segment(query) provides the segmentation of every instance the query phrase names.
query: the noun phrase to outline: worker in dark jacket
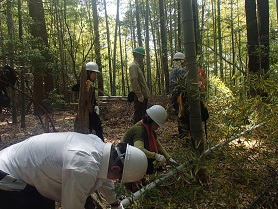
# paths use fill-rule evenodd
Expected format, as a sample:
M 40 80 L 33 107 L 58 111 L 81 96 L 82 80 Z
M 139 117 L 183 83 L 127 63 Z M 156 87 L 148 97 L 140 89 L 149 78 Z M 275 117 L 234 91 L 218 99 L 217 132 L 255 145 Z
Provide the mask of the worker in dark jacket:
M 99 107 L 96 100 L 95 92 L 95 88 L 93 89 L 92 108 L 92 112 L 89 113 L 89 133 L 91 133 L 95 130 L 95 134 L 104 141 L 103 131 L 100 118 L 99 115 Z M 89 62 L 86 64 L 87 80 L 88 80 L 94 83 L 95 82 L 97 73 L 100 73 L 98 66 L 95 62 Z M 80 87 L 80 83 L 78 83 L 72 87 L 72 91 L 79 91 Z

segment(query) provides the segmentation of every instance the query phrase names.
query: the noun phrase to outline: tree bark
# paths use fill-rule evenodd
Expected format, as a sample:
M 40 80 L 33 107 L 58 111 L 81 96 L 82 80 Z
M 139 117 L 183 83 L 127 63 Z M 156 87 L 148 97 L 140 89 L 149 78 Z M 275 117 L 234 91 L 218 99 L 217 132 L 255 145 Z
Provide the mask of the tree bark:
M 146 48 L 146 60 L 147 76 L 147 84 L 150 91 L 152 92 L 152 88 L 151 71 L 150 55 L 149 38 L 149 19 L 150 13 L 149 15 L 150 10 L 149 5 L 149 0 L 146 0 L 146 9 L 145 22 L 146 38 L 145 42 Z
M 88 134 L 89 132 L 89 128 L 88 130 L 89 124 L 89 114 L 92 110 L 93 89 L 92 83 L 88 80 L 87 79 L 86 71 L 86 67 L 84 64 L 82 67 L 80 81 L 79 95 L 78 106 L 78 110 L 74 125 L 74 131 L 79 133 Z
M 111 52 L 111 48 L 110 35 L 109 24 L 107 12 L 106 1 L 107 0 L 103 0 L 104 7 L 105 13 L 106 30 L 107 42 L 107 49 L 108 61 L 109 73 L 110 89 L 110 90 L 112 94 L 113 84 L 112 69 Z
M 189 106 L 190 135 L 197 157 L 200 157 L 204 162 L 204 158 L 202 156 L 204 149 L 203 131 L 202 124 L 200 102 L 200 96 L 198 85 L 196 52 L 196 48 L 194 32 L 194 27 L 192 7 L 192 0 L 188 0 L 186 1 L 181 1 L 182 21 L 184 36 L 184 46 L 185 52 L 186 68 L 188 71 L 187 80 L 186 82 Z M 205 169 L 201 168 L 198 168 L 198 176 L 202 182 L 207 182 L 207 177 Z
M 167 38 L 165 21 L 166 17 L 164 10 L 164 0 L 159 0 L 160 21 L 161 39 L 161 47 L 162 45 L 161 54 L 162 66 L 165 82 L 166 88 L 166 92 L 164 92 L 165 91 L 165 87 L 163 85 L 163 92 L 161 93 L 169 93 L 169 74 L 168 65 L 167 46 Z
M 256 4 L 255 0 L 245 0 L 246 21 L 247 27 L 247 40 L 248 58 L 249 56 L 248 63 L 248 68 L 250 73 L 259 73 L 260 69 L 260 60 L 259 49 L 258 30 L 256 12 Z
M 98 79 L 97 81 L 98 87 L 101 91 L 98 92 L 98 93 L 99 96 L 103 96 L 103 89 L 104 91 L 103 84 L 102 69 L 101 57 L 100 50 L 101 50 L 100 45 L 99 25 L 98 14 L 97 8 L 97 4 L 96 0 L 92 0 L 93 20 L 94 18 L 94 36 L 95 34 L 94 41 L 95 46 L 94 49 L 96 57 L 96 62 L 98 65 L 100 73 L 97 74 Z
M 266 74 L 269 70 L 269 2 L 265 0 L 257 0 L 258 12 L 258 17 L 259 23 L 258 21 L 259 29 L 259 35 L 260 51 L 261 71 L 262 75 L 266 75 Z
M 33 90 L 34 94 L 34 99 L 40 104 L 46 95 L 46 93 L 48 93 L 53 90 L 53 81 L 52 70 L 51 68 L 47 68 L 47 62 L 50 62 L 50 58 L 45 48 L 49 49 L 48 39 L 44 15 L 44 11 L 43 4 L 41 0 L 30 0 L 29 3 L 29 13 L 32 18 L 34 22 L 30 27 L 30 31 L 33 37 L 38 39 L 38 40 L 43 45 L 38 49 L 41 51 L 45 50 L 46 54 L 45 56 L 44 54 L 45 61 L 46 59 L 45 63 L 38 63 L 34 62 L 33 64 L 34 72 L 34 86 Z M 39 114 L 41 113 L 39 108 L 35 105 L 34 106 L 34 114 Z M 43 72 L 45 72 L 46 77 L 43 77 Z

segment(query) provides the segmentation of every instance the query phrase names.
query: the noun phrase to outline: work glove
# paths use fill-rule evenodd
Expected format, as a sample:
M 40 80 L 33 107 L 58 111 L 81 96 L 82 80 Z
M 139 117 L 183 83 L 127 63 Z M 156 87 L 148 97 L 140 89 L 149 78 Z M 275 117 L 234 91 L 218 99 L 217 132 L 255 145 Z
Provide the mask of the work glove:
M 112 206 L 108 209 L 124 209 L 124 207 L 122 203 L 120 203 L 120 205 L 116 207 L 112 207 Z
M 95 111 L 98 116 L 99 114 L 99 107 L 97 106 L 95 106 L 94 111 Z
M 177 160 L 176 162 L 173 158 L 169 158 L 168 160 L 169 164 L 174 165 L 172 166 L 177 166 L 178 165 Z
M 166 158 L 162 155 L 157 153 L 155 153 L 155 158 L 158 162 L 157 163 L 157 167 L 164 166 L 166 162 Z
M 144 100 L 144 96 L 140 96 L 142 97 L 138 97 L 138 101 L 141 102 L 145 101 Z

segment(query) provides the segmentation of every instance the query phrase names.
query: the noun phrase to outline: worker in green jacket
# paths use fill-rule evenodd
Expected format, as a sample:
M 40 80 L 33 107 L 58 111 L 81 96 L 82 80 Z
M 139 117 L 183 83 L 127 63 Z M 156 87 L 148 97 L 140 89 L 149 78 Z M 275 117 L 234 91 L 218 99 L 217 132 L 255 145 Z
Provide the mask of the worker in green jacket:
M 174 164 L 178 164 L 169 154 L 164 148 L 158 139 L 155 132 L 159 127 L 163 127 L 165 122 L 167 118 L 167 112 L 161 105 L 155 105 L 146 110 L 146 114 L 144 115 L 142 120 L 138 122 L 134 125 L 126 132 L 121 141 L 127 143 L 136 147 L 143 151 L 146 155 L 148 159 L 148 168 L 146 174 L 152 174 L 156 168 L 163 166 L 167 163 Z

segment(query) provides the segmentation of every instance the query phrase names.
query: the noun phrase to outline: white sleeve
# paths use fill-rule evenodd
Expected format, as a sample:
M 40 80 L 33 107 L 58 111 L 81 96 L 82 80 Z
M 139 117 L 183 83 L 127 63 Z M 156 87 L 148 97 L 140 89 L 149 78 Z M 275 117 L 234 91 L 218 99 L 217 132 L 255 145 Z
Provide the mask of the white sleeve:
M 63 209 L 83 209 L 87 198 L 89 196 L 92 189 L 95 185 L 97 180 L 97 175 L 99 171 L 99 159 L 93 157 L 86 152 L 77 150 L 68 150 L 67 155 L 64 159 L 63 165 L 62 176 L 62 199 L 61 201 Z
M 112 180 L 107 180 L 107 181 L 103 183 L 99 190 L 101 191 L 101 192 L 104 196 L 106 200 L 109 204 L 113 203 L 117 201 L 116 194 L 114 191 L 114 184 Z
M 62 208 L 69 209 L 84 209 L 84 206 L 87 198 L 90 194 L 89 193 L 91 187 L 89 186 L 95 184 L 96 178 L 95 176 L 89 175 L 86 173 L 81 173 L 74 170 L 70 170 L 68 169 L 63 171 L 62 182 Z

